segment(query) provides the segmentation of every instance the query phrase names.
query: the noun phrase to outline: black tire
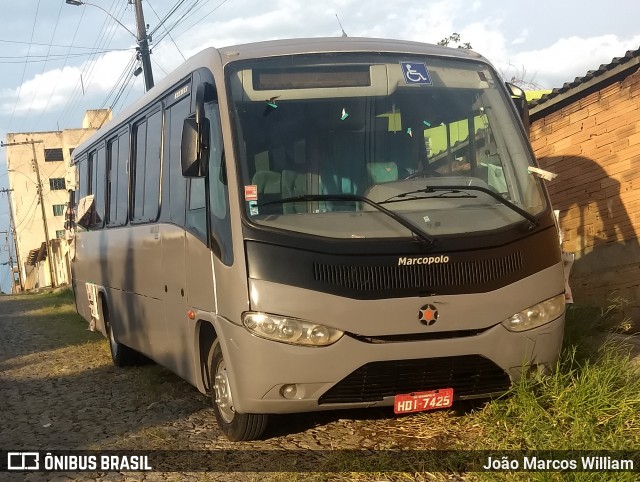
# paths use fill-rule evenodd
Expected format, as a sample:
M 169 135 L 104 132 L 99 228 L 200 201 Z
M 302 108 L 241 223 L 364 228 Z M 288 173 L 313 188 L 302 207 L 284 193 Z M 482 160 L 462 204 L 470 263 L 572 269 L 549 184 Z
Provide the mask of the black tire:
M 258 439 L 265 431 L 269 415 L 263 414 L 242 414 L 235 411 L 225 363 L 219 343 L 216 339 L 211 349 L 209 357 L 210 395 L 212 400 L 213 408 L 218 425 L 227 438 L 231 441 L 245 441 Z
M 107 334 L 112 360 L 115 366 L 121 367 L 133 365 L 137 365 L 139 362 L 139 354 L 134 350 L 116 341 L 111 325 L 107 309 L 104 306 L 104 302 L 100 302 L 98 305 L 99 315 L 103 320 Z

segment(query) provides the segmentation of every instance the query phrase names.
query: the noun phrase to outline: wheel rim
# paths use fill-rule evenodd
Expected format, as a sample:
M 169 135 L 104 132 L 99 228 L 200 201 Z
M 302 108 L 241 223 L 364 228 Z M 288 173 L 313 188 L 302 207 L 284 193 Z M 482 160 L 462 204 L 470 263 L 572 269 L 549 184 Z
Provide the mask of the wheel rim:
M 235 414 L 228 376 L 224 360 L 221 360 L 218 364 L 216 370 L 214 382 L 215 400 L 216 405 L 221 416 L 225 422 L 230 423 L 233 419 Z

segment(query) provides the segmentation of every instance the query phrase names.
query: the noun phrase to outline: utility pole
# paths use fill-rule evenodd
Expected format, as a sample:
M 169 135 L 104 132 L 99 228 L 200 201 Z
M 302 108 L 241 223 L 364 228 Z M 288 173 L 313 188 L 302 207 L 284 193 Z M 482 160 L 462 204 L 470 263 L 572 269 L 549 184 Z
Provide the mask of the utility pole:
M 129 0 L 130 3 L 135 2 L 135 6 L 137 29 L 137 38 L 139 46 L 139 53 L 142 64 L 146 90 L 150 90 L 154 85 L 150 56 L 149 43 L 150 40 L 147 34 L 142 5 L 142 0 Z
M 43 191 L 40 174 L 39 166 L 37 160 L 37 155 L 35 147 L 36 142 L 44 142 L 42 141 L 34 141 L 33 138 L 30 142 L 32 147 L 33 157 L 33 165 L 37 178 L 37 183 L 40 206 L 41 206 L 42 219 L 44 227 L 47 255 L 51 281 L 51 287 L 54 288 L 57 286 L 51 246 L 46 215 L 46 211 L 44 203 Z
M 15 221 L 13 215 L 11 199 L 10 193 L 14 189 L 1 189 L 0 193 L 3 193 L 7 195 L 8 204 L 9 208 L 10 224 L 10 228 L 12 237 L 14 244 L 14 251 L 16 255 L 16 261 L 18 272 L 19 277 L 20 291 L 24 293 L 24 281 L 22 271 L 22 267 L 19 250 L 18 249 L 17 234 L 15 226 Z M 12 273 L 12 283 L 15 285 L 13 277 L 13 271 Z M 13 270 L 13 263 L 12 266 L 11 264 Z
M 65 0 L 65 3 L 75 6 L 88 5 L 98 8 L 104 12 L 123 28 L 136 38 L 138 45 L 138 59 L 141 60 L 145 81 L 145 86 L 147 91 L 151 89 L 154 85 L 152 70 L 151 66 L 149 45 L 151 38 L 147 35 L 141 0 L 128 0 L 128 4 L 135 4 L 135 8 L 137 28 L 137 35 L 132 32 L 108 11 L 99 5 L 80 0 Z M 140 74 L 137 71 L 135 75 Z
M 8 256 L 8 263 L 0 263 L 3 264 L 8 264 L 11 274 L 11 294 L 15 293 L 15 281 L 13 271 L 14 264 L 9 240 L 9 231 L 0 231 L 0 234 L 5 234 L 5 239 Z
M 40 174 L 39 165 L 37 161 L 37 155 L 35 145 L 37 143 L 43 143 L 43 140 L 35 140 L 31 139 L 23 142 L 5 143 L 0 144 L 4 147 L 23 145 L 31 144 L 33 157 L 33 167 L 37 177 L 37 188 L 41 209 L 43 225 L 44 229 L 48 263 L 52 288 L 57 287 L 57 282 L 53 260 L 51 245 L 44 202 L 43 191 Z

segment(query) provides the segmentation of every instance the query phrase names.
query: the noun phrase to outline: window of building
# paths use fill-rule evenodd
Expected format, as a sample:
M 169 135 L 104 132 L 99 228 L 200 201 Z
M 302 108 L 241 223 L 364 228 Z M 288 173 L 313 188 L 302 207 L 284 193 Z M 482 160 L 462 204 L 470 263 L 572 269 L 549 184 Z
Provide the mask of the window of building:
M 57 204 L 53 205 L 53 215 L 56 216 L 63 216 L 65 211 L 65 205 L 63 204 Z
M 49 178 L 50 188 L 52 190 L 62 190 L 66 189 L 66 187 L 65 178 Z
M 64 160 L 63 153 L 63 149 L 61 148 L 56 148 L 46 149 L 45 147 L 44 151 L 45 155 L 45 161 L 48 162 L 55 162 L 62 161 Z
M 56 230 L 56 238 L 60 239 L 64 239 L 65 237 L 65 230 Z

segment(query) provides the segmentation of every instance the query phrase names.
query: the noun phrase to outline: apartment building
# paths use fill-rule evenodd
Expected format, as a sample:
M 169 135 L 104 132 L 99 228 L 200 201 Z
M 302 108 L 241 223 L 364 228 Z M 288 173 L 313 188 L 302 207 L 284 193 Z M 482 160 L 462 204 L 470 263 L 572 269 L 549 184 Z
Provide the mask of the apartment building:
M 72 180 L 66 178 L 73 149 L 112 117 L 109 109 L 87 110 L 81 128 L 44 132 L 8 133 L 6 140 L 7 167 L 15 231 L 18 263 L 22 290 L 30 290 L 43 287 L 64 285 L 70 282 L 69 246 L 65 238 L 64 224 L 66 207 L 68 202 L 68 186 Z

